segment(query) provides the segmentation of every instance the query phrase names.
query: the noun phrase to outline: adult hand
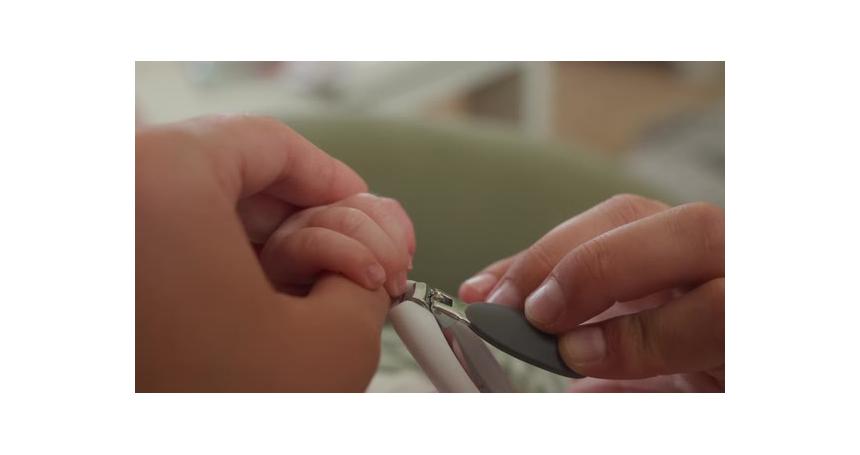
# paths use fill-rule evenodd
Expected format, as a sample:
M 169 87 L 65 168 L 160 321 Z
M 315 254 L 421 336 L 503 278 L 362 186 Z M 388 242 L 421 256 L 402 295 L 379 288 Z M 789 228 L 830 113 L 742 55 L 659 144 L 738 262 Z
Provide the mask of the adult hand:
M 403 220 L 405 213 L 392 203 L 362 193 L 368 188 L 358 175 L 276 120 L 245 116 L 219 116 L 138 130 L 136 139 L 136 387 L 140 391 L 309 390 L 364 390 L 378 364 L 380 331 L 391 300 L 385 288 L 395 289 L 415 247 L 411 224 L 404 221 L 395 237 L 390 220 Z M 316 207 L 328 207 L 352 196 L 364 201 L 369 222 L 351 222 L 361 216 L 346 210 L 308 220 L 301 228 L 315 227 L 297 240 L 283 233 L 291 218 Z M 266 274 L 275 281 L 299 278 L 306 296 L 287 295 L 275 291 Z M 251 247 L 251 242 L 263 245 L 265 271 Z M 329 241 L 345 246 L 335 262 Z M 372 265 L 380 265 L 384 272 L 368 279 Z M 313 262 L 310 249 L 320 253 Z M 347 276 L 323 273 L 332 270 Z
M 486 301 L 523 308 L 530 322 L 543 331 L 559 335 L 559 347 L 563 360 L 574 370 L 592 378 L 574 383 L 574 390 L 686 390 L 715 391 L 724 389 L 724 215 L 721 209 L 702 203 L 689 204 L 671 208 L 662 203 L 633 195 L 621 195 L 612 198 L 558 226 L 523 252 L 493 264 L 462 285 L 459 296 L 467 302 Z M 605 381 L 593 378 L 617 379 L 625 381 Z

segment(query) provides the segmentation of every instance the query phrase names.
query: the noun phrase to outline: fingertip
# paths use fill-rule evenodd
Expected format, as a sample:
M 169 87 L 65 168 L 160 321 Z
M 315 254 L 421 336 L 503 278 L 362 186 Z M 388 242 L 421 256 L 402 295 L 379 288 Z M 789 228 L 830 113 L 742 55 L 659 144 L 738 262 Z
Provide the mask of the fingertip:
M 383 267 L 378 263 L 374 263 L 367 267 L 365 278 L 365 286 L 371 290 L 375 290 L 382 286 L 386 280 L 387 276 L 385 271 Z
M 477 301 L 474 292 L 472 288 L 463 283 L 459 288 L 458 293 L 458 297 L 465 303 L 472 303 Z
M 515 284 L 510 280 L 505 280 L 501 283 L 496 285 L 496 286 L 486 299 L 487 302 L 509 306 L 515 308 L 522 308 L 524 303 L 521 293 Z
M 584 326 L 562 335 L 559 339 L 559 352 L 564 362 L 570 367 L 581 373 L 585 371 L 591 366 L 604 360 L 607 354 L 607 348 L 603 330 L 598 324 L 594 326 Z
M 415 257 L 414 256 L 417 250 L 417 244 L 416 237 L 413 225 L 410 218 L 407 215 L 406 218 L 408 225 L 407 250 L 411 257 Z
M 524 305 L 524 312 L 526 317 L 531 323 L 537 327 L 545 329 L 550 328 L 560 320 L 564 312 L 565 306 L 565 302 L 564 295 L 558 282 L 555 278 L 550 277 L 539 287 L 526 298 Z
M 417 248 L 417 244 L 414 229 L 414 225 L 405 208 L 401 202 L 392 198 L 385 197 L 383 199 L 394 207 L 396 215 L 405 228 L 406 234 L 406 245 L 407 251 L 410 256 L 414 256 Z
M 408 286 L 407 283 L 407 277 L 406 272 L 400 272 L 393 275 L 391 280 L 386 283 L 385 287 L 391 297 L 398 297 L 402 295 L 406 292 Z
M 459 289 L 458 294 L 460 295 L 461 299 L 468 303 L 486 299 L 488 293 L 494 286 L 498 280 L 494 275 L 486 273 L 481 273 L 463 282 Z

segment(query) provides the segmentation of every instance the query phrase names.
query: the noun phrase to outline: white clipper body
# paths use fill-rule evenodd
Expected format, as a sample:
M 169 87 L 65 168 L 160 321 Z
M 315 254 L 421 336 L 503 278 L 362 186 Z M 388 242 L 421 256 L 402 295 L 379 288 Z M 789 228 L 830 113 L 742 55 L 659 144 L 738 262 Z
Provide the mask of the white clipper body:
M 407 348 L 439 392 L 513 392 L 512 388 L 505 373 L 482 339 L 471 330 L 469 320 L 452 308 L 453 299 L 442 292 L 431 288 L 425 283 L 409 281 L 409 289 L 406 294 L 396 301 L 389 313 L 389 318 L 395 330 Z

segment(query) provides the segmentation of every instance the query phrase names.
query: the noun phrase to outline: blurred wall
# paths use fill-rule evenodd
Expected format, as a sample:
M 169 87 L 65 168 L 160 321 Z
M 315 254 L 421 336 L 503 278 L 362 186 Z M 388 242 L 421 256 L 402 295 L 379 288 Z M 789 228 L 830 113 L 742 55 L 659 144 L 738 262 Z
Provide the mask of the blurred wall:
M 137 121 L 152 122 L 172 121 L 208 113 L 225 112 L 255 113 L 280 116 L 344 114 L 422 122 L 449 122 L 514 131 L 533 139 L 565 143 L 587 152 L 611 157 L 627 170 L 677 196 L 677 200 L 705 200 L 720 204 L 724 201 L 724 62 L 137 62 L 136 71 Z

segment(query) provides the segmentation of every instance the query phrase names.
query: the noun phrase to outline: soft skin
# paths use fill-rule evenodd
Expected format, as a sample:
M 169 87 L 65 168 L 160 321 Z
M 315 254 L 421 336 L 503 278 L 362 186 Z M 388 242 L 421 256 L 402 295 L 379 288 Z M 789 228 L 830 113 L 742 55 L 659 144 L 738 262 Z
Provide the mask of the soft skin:
M 660 202 L 634 195 L 618 195 L 556 227 L 524 251 L 491 265 L 461 285 L 460 296 L 466 302 L 487 301 L 522 308 L 530 322 L 539 329 L 559 336 L 559 349 L 563 359 L 570 367 L 591 378 L 575 382 L 572 391 L 724 391 L 724 215 L 722 210 L 709 204 L 695 203 L 672 207 Z
M 380 333 L 392 296 L 402 290 L 415 248 L 414 234 L 408 217 L 398 203 L 368 194 L 365 182 L 344 164 L 332 158 L 277 120 L 247 116 L 218 116 L 137 130 L 136 140 L 136 391 L 364 391 L 379 363 Z M 259 257 L 250 244 L 259 244 Z

